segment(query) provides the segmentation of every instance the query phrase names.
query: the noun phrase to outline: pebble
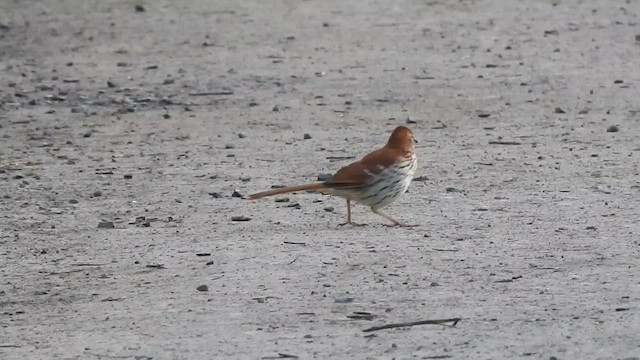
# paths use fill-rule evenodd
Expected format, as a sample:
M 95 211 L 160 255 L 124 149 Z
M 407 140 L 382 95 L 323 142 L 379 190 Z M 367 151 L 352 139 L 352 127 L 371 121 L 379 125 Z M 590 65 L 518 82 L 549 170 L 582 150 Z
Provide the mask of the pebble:
M 208 286 L 206 285 L 201 285 L 197 287 L 197 290 L 201 292 L 207 292 L 208 290 Z
M 305 133 L 303 136 L 304 139 L 307 140 L 312 138 L 310 134 L 309 133 Z
M 247 136 L 247 135 L 243 133 L 239 133 L 238 136 L 240 138 L 246 138 Z
M 558 107 L 557 106 L 554 110 L 555 113 L 558 114 L 562 114 L 566 113 L 562 108 Z
M 334 175 L 326 173 L 322 173 L 318 175 L 318 181 L 326 181 L 330 180 L 333 176 Z
M 251 219 L 251 218 L 243 216 L 234 216 L 230 219 L 233 221 L 238 221 L 243 222 L 250 221 Z
M 231 196 L 234 197 L 238 198 L 242 198 L 244 196 L 241 193 L 236 190 L 235 189 Z
M 135 5 L 135 11 L 138 12 L 144 12 L 146 11 L 145 7 L 139 4 Z
M 133 175 L 131 174 L 124 174 L 124 179 L 132 179 Z
M 618 132 L 619 130 L 619 129 L 616 125 L 612 125 L 608 127 L 606 131 L 609 132 Z
M 98 224 L 97 228 L 102 229 L 111 229 L 115 228 L 114 223 L 110 221 L 102 221 Z
M 221 198 L 223 197 L 221 193 L 217 192 L 209 192 L 211 193 L 207 193 L 213 198 Z
M 334 207 L 330 206 L 326 206 L 328 207 L 324 207 L 324 211 L 328 212 L 332 212 L 334 211 Z

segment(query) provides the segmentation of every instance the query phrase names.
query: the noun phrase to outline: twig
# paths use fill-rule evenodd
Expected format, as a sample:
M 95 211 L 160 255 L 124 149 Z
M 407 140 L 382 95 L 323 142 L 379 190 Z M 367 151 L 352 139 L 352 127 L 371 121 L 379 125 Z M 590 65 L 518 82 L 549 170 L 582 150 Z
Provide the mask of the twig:
M 327 156 L 326 159 L 329 160 L 346 160 L 353 159 L 356 157 L 354 156 Z
M 522 143 L 514 141 L 489 141 L 489 144 L 494 145 L 521 145 Z
M 432 248 L 433 251 L 451 252 L 456 252 L 460 250 L 456 248 L 451 249 L 441 248 Z
M 306 245 L 306 243 L 304 242 L 298 242 L 288 241 L 284 241 L 284 244 L 301 245 Z
M 193 96 L 216 96 L 233 95 L 235 91 L 231 90 L 225 90 L 227 89 L 224 90 L 211 92 L 207 92 L 191 93 L 188 95 Z
M 395 328 L 416 326 L 421 325 L 436 324 L 440 324 L 453 323 L 449 326 L 455 326 L 462 318 L 449 318 L 447 319 L 423 320 L 419 321 L 400 323 L 395 323 L 378 326 L 368 328 L 363 330 L 363 332 L 369 332 L 387 329 Z

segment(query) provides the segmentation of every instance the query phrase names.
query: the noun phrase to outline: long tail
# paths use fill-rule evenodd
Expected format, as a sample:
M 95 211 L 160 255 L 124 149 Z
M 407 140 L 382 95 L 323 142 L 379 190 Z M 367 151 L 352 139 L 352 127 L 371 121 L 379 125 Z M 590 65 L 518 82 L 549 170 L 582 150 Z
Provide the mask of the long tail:
M 328 187 L 325 183 L 320 182 L 318 183 L 314 183 L 287 187 L 276 189 L 266 191 L 249 195 L 248 199 L 254 200 L 269 196 L 277 195 L 281 194 L 307 190 L 317 190 L 324 189 Z

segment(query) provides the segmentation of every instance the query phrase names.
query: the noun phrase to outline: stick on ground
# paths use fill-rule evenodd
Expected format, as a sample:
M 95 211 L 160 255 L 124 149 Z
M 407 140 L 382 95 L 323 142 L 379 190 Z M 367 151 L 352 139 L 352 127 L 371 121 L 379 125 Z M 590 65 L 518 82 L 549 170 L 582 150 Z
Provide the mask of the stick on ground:
M 378 326 L 368 328 L 363 330 L 363 332 L 369 332 L 387 329 L 403 327 L 408 327 L 420 325 L 435 324 L 442 324 L 453 323 L 449 326 L 455 326 L 462 318 L 449 318 L 447 319 L 423 320 L 419 321 L 400 323 L 395 323 Z

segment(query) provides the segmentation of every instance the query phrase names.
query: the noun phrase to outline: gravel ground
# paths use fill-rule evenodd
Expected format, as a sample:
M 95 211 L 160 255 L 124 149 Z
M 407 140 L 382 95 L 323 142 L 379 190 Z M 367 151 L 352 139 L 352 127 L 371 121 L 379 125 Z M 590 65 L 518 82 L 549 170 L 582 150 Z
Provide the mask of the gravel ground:
M 640 214 L 640 66 L 640 4 L 635 1 L 473 1 L 253 1 L 3 0 L 0 7 L 0 359 L 511 359 L 640 359 Z M 303 193 L 251 202 L 237 196 L 282 185 L 311 182 L 384 144 L 391 130 L 400 123 L 411 127 L 420 142 L 418 176 L 406 195 L 385 210 L 414 228 L 389 228 L 365 207 L 354 207 L 354 220 L 369 224 L 359 228 L 340 227 L 347 213 L 342 199 Z M 385 324 L 460 317 L 456 324 L 410 326 L 363 333 L 364 329 Z

